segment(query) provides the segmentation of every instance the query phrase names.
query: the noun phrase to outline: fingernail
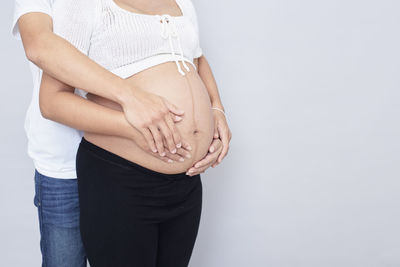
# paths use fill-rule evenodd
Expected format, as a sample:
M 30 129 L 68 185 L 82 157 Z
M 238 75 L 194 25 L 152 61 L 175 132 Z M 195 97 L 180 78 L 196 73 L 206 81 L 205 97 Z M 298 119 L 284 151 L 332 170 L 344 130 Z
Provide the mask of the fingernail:
M 160 153 L 160 156 L 164 157 L 166 154 L 167 153 L 164 152 Z
M 177 146 L 175 147 L 179 148 L 183 145 L 180 143 L 179 143 L 175 145 Z
M 174 154 L 175 154 L 177 150 L 175 148 L 170 152 Z
M 188 158 L 191 158 L 191 154 L 186 154 L 187 159 Z
M 155 154 L 157 151 L 157 149 L 152 149 L 152 150 Z
M 211 153 L 214 152 L 214 147 L 212 146 L 211 145 L 210 150 Z
M 190 145 L 186 148 L 189 150 L 192 150 L 192 147 Z
M 183 160 L 185 159 L 181 157 L 179 160 L 181 162 L 185 161 Z
M 191 172 L 192 174 L 194 170 L 190 169 L 188 172 L 190 174 Z
M 178 116 L 175 116 L 175 119 L 178 121 L 182 120 L 182 118 Z
M 200 167 L 200 164 L 196 164 L 195 167 L 198 168 Z
M 169 163 L 173 163 L 173 160 L 169 159 L 168 160 Z

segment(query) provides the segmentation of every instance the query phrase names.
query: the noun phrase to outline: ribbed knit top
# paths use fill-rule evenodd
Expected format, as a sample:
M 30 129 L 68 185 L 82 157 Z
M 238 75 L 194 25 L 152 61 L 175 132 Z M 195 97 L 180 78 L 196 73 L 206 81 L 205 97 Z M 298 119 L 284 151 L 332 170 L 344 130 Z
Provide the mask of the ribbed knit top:
M 134 72 L 135 65 L 147 60 L 147 64 L 143 65 L 140 70 L 168 61 L 175 61 L 179 72 L 184 75 L 178 60 L 190 62 L 203 54 L 199 42 L 199 33 L 196 13 L 191 0 L 175 0 L 182 13 L 182 16 L 156 15 L 150 15 L 131 12 L 120 7 L 112 0 L 55 0 L 53 7 L 53 22 L 54 32 L 67 40 L 81 51 L 103 67 L 126 78 L 135 73 L 129 73 L 130 68 Z

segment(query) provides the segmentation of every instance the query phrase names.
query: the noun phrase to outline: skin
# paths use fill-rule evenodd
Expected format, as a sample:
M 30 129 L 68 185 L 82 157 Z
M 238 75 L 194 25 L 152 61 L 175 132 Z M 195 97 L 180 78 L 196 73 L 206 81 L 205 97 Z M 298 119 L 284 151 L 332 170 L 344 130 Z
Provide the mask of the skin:
M 73 87 L 81 88 L 88 92 L 113 100 L 122 106 L 123 112 L 115 111 L 78 98 L 72 98 L 66 108 L 60 109 L 66 112 L 61 114 L 56 114 L 50 110 L 44 111 L 46 117 L 78 129 L 113 135 L 114 134 L 137 140 L 143 137 L 147 145 L 138 141 L 144 148 L 154 153 L 155 144 L 148 141 L 150 133 L 145 133 L 150 121 L 163 121 L 167 124 L 167 114 L 175 122 L 180 121 L 184 115 L 164 100 L 132 87 L 122 79 L 106 70 L 81 53 L 66 41 L 52 32 L 52 20 L 48 15 L 41 13 L 29 13 L 19 18 L 19 26 L 26 54 L 29 60 L 44 70 L 48 75 Z M 221 112 L 214 110 L 214 115 L 216 126 L 215 138 L 210 146 L 208 154 L 187 171 L 190 176 L 202 172 L 209 167 L 218 165 L 226 155 L 231 134 L 225 118 Z M 203 55 L 196 63 L 200 75 L 207 87 L 212 105 L 216 107 L 223 108 L 211 70 L 206 59 Z M 181 151 L 179 145 L 179 139 L 172 140 L 178 147 L 182 155 L 187 155 L 182 149 L 189 151 L 182 140 Z M 136 114 L 148 114 L 147 122 L 138 121 Z M 178 138 L 171 131 L 170 138 Z M 153 111 L 147 112 L 150 106 Z M 169 151 L 168 155 L 175 154 Z M 53 57 L 59 60 L 53 61 Z
M 185 118 L 176 125 L 184 140 L 188 142 L 192 149 L 190 158 L 181 158 L 185 161 L 174 161 L 172 165 L 149 156 L 147 152 L 127 139 L 116 136 L 109 136 L 85 131 L 84 136 L 88 141 L 128 160 L 158 172 L 167 173 L 178 173 L 185 172 L 197 161 L 203 158 L 206 154 L 213 139 L 214 127 L 213 112 L 210 108 L 210 101 L 209 96 L 204 84 L 193 66 L 190 65 L 191 69 L 184 77 L 178 73 L 175 62 L 166 62 L 152 67 L 142 71 L 126 79 L 133 84 L 138 87 L 164 97 L 185 111 Z M 40 106 L 50 108 L 56 113 L 62 112 L 60 106 L 65 105 L 65 94 L 60 94 L 61 90 L 60 85 L 54 84 L 50 85 L 47 78 L 42 81 L 40 92 Z M 94 95 L 88 94 L 87 99 L 101 105 L 120 111 L 121 109 L 117 103 Z M 71 94 L 73 93 L 73 88 L 64 88 Z

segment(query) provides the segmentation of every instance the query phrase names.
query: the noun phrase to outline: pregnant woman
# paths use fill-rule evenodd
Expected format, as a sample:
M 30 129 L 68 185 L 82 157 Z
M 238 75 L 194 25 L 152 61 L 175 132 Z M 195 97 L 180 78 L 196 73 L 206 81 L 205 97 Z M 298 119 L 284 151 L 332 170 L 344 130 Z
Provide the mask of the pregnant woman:
M 159 156 L 142 146 L 146 139 L 137 132 L 134 143 L 128 138 L 85 132 L 77 154 L 77 168 L 81 214 L 81 232 L 83 241 L 91 266 L 95 267 L 102 266 L 179 267 L 188 265 L 197 234 L 201 212 L 202 190 L 200 175 L 188 176 L 186 170 L 206 155 L 212 141 L 214 132 L 213 110 L 223 113 L 223 109 L 212 107 L 207 90 L 198 72 L 198 59 L 202 54 L 199 41 L 196 13 L 190 0 L 140 1 L 89 0 L 85 1 L 58 0 L 54 2 L 53 13 L 64 14 L 53 21 L 55 30 L 93 60 L 127 81 L 138 90 L 160 96 L 184 112 L 182 120 L 171 120 L 167 127 L 176 128 L 177 135 L 173 137 L 174 143 L 170 143 L 171 138 L 162 138 L 165 129 L 150 129 L 157 144 L 162 143 L 166 150 L 158 148 Z M 50 76 L 43 75 L 40 97 L 42 107 L 56 100 L 49 97 L 56 90 L 72 95 L 73 89 L 54 83 Z M 81 91 L 91 102 L 119 111 L 120 105 L 107 99 Z

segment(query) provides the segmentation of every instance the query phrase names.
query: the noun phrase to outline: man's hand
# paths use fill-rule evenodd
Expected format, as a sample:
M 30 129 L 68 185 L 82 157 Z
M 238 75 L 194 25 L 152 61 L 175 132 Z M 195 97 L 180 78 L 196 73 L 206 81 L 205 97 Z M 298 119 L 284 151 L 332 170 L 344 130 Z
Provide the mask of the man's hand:
M 191 158 L 191 156 L 190 152 L 192 149 L 190 145 L 184 141 L 183 140 L 181 141 L 182 145 L 181 147 L 177 149 L 176 153 L 172 153 L 168 151 L 168 149 L 165 139 L 163 145 L 165 149 L 165 156 L 161 156 L 156 152 L 151 151 L 151 150 L 148 145 L 148 144 L 141 133 L 137 131 L 133 131 L 133 132 L 130 131 L 131 136 L 130 137 L 141 149 L 155 157 L 167 163 L 182 162 L 187 158 Z
M 125 115 L 128 122 L 139 131 L 143 135 L 147 142 L 149 147 L 154 154 L 158 152 L 161 157 L 163 157 L 167 154 L 165 148 L 163 138 L 166 142 L 166 147 L 171 154 L 175 154 L 178 149 L 182 147 L 182 142 L 181 137 L 174 123 L 181 121 L 184 114 L 184 111 L 180 109 L 162 97 L 137 88 L 129 91 L 125 97 L 120 101 Z
M 47 73 L 58 80 L 75 88 L 80 88 L 92 94 L 100 96 L 118 103 L 123 107 L 125 115 L 129 122 L 133 126 L 144 135 L 152 151 L 158 152 L 162 156 L 166 155 L 163 143 L 163 136 L 167 142 L 168 149 L 172 154 L 176 153 L 176 149 L 181 147 L 180 135 L 175 128 L 175 122 L 180 121 L 184 113 L 163 98 L 138 89 L 134 89 L 123 79 L 107 70 L 89 58 L 83 52 L 88 53 L 89 42 L 86 38 L 79 50 L 66 40 L 73 40 L 72 36 L 63 35 L 64 39 L 53 33 L 53 23 L 51 17 L 41 12 L 30 12 L 19 19 L 18 24 L 26 53 L 27 57 Z M 74 26 L 79 25 L 75 22 Z
M 192 176 L 202 173 L 211 166 L 215 165 L 217 160 L 223 149 L 222 143 L 220 139 L 218 138 L 214 138 L 212 143 L 209 148 L 207 155 L 202 159 L 194 164 L 186 173 L 187 175 Z

